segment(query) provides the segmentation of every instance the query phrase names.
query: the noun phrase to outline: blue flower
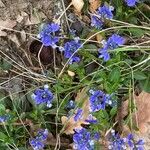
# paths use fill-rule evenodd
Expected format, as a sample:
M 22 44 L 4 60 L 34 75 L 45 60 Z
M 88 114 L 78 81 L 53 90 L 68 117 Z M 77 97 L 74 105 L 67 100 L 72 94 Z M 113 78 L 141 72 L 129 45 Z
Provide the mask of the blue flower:
M 43 142 L 42 142 L 37 139 L 33 139 L 29 141 L 30 144 L 34 150 L 41 150 L 45 147 L 44 146 Z
M 125 40 L 124 38 L 116 34 L 114 34 L 110 37 L 109 37 L 107 41 L 103 41 L 103 48 L 102 48 L 98 50 L 100 55 L 99 54 L 99 58 L 103 58 L 105 60 L 103 61 L 108 61 L 110 58 L 110 53 L 109 55 L 108 50 L 112 50 L 115 49 L 120 46 L 124 44 Z
M 136 2 L 138 2 L 138 0 L 125 0 L 128 6 L 133 7 L 135 6 Z
M 39 34 L 39 38 L 40 38 L 44 46 L 51 46 L 55 48 L 56 46 L 57 48 L 56 44 L 59 40 L 59 37 L 55 36 L 55 32 L 59 31 L 60 28 L 58 24 L 52 23 L 50 24 L 45 24 L 43 25 L 41 30 Z
M 122 150 L 127 149 L 127 147 L 128 145 L 130 149 L 133 150 L 144 150 L 143 144 L 144 146 L 144 141 L 141 139 L 137 141 L 135 140 L 133 134 L 130 134 L 126 137 L 128 138 L 122 138 L 118 135 L 120 134 L 115 134 L 115 131 L 113 130 L 110 132 L 112 133 L 111 138 L 109 141 L 110 143 L 108 148 L 111 150 Z
M 88 129 L 83 128 L 79 130 L 76 130 L 76 133 L 73 135 L 74 147 L 75 150 L 94 150 L 94 140 L 93 140 L 90 132 L 88 131 L 86 130 Z
M 44 143 L 43 142 L 47 140 L 48 134 L 48 130 L 46 129 L 44 130 L 42 130 L 38 131 L 37 136 L 35 138 L 31 139 L 29 139 L 29 142 L 33 149 L 36 150 L 42 150 L 44 147 Z
M 127 140 L 129 147 L 133 149 L 134 150 L 134 149 L 139 150 L 144 150 L 143 144 L 144 146 L 144 141 L 141 139 L 137 141 L 135 141 L 133 134 L 129 134 L 127 138 Z
M 90 111 L 93 112 L 99 111 L 101 109 L 105 109 L 106 101 L 105 95 L 102 91 L 98 90 L 97 91 L 93 91 L 95 92 L 90 96 L 89 102 L 90 100 Z
M 83 110 L 79 108 L 78 108 L 76 113 L 74 117 L 74 121 L 77 121 L 82 118 Z
M 55 32 L 59 31 L 60 27 L 59 25 L 55 23 L 51 23 L 49 26 L 50 32 Z
M 48 135 L 48 130 L 46 129 L 44 130 L 42 130 L 38 131 L 36 138 L 37 139 L 41 141 L 45 141 L 47 139 Z
M 88 117 L 85 121 L 92 124 L 97 124 L 98 122 L 96 118 L 92 116 L 94 115 L 90 114 L 89 115 Z
M 95 132 L 93 138 L 98 141 L 100 138 L 100 133 L 99 132 Z
M 112 50 L 124 44 L 125 40 L 124 38 L 116 34 L 114 34 L 110 37 L 109 38 L 106 43 L 106 47 L 109 49 L 113 49 Z
M 113 17 L 113 13 L 111 12 L 115 9 L 111 6 L 104 5 L 103 7 L 99 7 L 97 12 L 98 14 L 99 16 L 100 14 L 100 17 L 108 19 L 112 19 Z
M 98 29 L 102 29 L 103 23 L 97 16 L 92 15 L 91 18 L 91 26 L 97 28 Z
M 4 115 L 2 116 L 0 116 L 0 122 L 3 123 L 7 121 L 8 117 L 9 116 Z
M 99 54 L 99 58 L 103 58 L 105 62 L 109 60 L 110 58 L 110 53 L 109 55 L 108 51 L 106 47 L 98 50 L 100 55 Z
M 69 59 L 75 51 L 77 51 L 80 47 L 81 49 L 81 44 L 78 39 L 76 39 L 69 42 L 66 42 L 64 46 L 64 57 Z M 70 62 L 68 63 L 72 64 L 74 62 L 79 62 L 80 60 L 81 59 L 77 56 L 75 54 L 70 60 Z
M 32 95 L 33 100 L 34 98 L 35 103 L 39 105 L 39 104 L 46 103 L 47 105 L 47 107 L 51 107 L 53 105 L 51 103 L 53 99 L 53 95 L 51 91 L 49 90 L 47 85 L 45 85 L 43 89 L 39 89 L 35 90 L 33 94 Z
M 115 134 L 114 130 L 112 130 L 112 135 L 110 136 L 112 136 L 110 141 L 108 142 L 110 142 L 109 145 L 108 149 L 113 150 L 125 150 L 127 148 L 126 145 L 126 138 L 122 138 L 118 135 L 120 134 Z

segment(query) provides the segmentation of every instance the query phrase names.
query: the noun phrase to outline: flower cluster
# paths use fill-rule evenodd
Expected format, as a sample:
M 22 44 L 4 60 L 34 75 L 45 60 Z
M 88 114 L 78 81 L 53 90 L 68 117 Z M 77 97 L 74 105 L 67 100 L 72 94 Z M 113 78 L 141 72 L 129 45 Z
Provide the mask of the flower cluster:
M 82 109 L 81 108 L 77 108 L 76 112 L 74 116 L 74 121 L 76 122 L 83 118 L 83 113 L 84 113 Z M 91 124 L 97 124 L 98 122 L 96 118 L 91 114 L 88 115 L 88 116 L 84 121 Z
M 44 147 L 44 141 L 46 141 L 48 136 L 48 130 L 46 129 L 44 130 L 42 130 L 38 131 L 37 136 L 35 138 L 29 139 L 29 142 L 33 149 L 36 150 L 42 150 Z
M 87 129 L 83 128 L 79 130 L 76 130 L 76 133 L 73 135 L 74 147 L 75 150 L 94 150 L 94 145 L 96 140 L 99 140 L 99 134 L 97 133 L 96 132 L 93 136 Z
M 127 141 L 130 148 L 134 150 L 134 149 L 139 150 L 144 150 L 143 146 L 144 144 L 144 140 L 140 139 L 137 141 L 134 140 L 134 138 L 133 134 L 129 134 L 127 138 Z
M 126 139 L 124 138 L 122 138 L 118 135 L 120 134 L 115 134 L 115 131 L 113 130 L 111 130 L 112 135 L 110 136 L 112 136 L 110 142 L 109 147 L 108 145 L 108 149 L 113 150 L 125 150 L 127 148 L 126 145 Z
M 113 34 L 113 35 L 109 37 L 107 41 L 103 41 L 103 48 L 101 49 L 99 49 L 99 55 L 100 53 L 99 58 L 103 58 L 105 60 L 103 61 L 108 61 L 110 58 L 110 53 L 109 55 L 108 50 L 112 50 L 115 49 L 120 46 L 124 44 L 125 40 L 124 38 L 116 34 Z
M 89 115 L 85 121 L 91 124 L 97 124 L 98 122 L 98 120 L 91 114 L 89 114 Z
M 125 0 L 128 6 L 132 7 L 135 6 L 136 2 L 138 2 L 138 0 Z
M 91 15 L 91 26 L 98 28 L 96 29 L 101 29 L 103 25 L 104 21 L 104 19 L 112 19 L 113 17 L 113 16 L 112 12 L 114 8 L 111 6 L 105 5 L 103 6 L 98 8 L 97 13 L 96 11 L 97 14 L 96 15 L 94 14 Z
M 57 47 L 56 43 L 59 41 L 59 37 L 55 36 L 55 32 L 59 31 L 60 28 L 58 24 L 52 23 L 50 24 L 45 24 L 43 25 L 41 30 L 39 34 L 40 35 L 38 35 L 41 40 L 41 42 L 42 42 L 44 46 L 51 46 L 55 48 L 56 47 Z
M 91 26 L 97 28 L 98 29 L 102 29 L 103 23 L 104 22 L 100 20 L 97 16 L 93 15 L 91 17 Z
M 32 95 L 33 100 L 34 98 L 35 103 L 39 105 L 39 104 L 46 103 L 47 105 L 47 107 L 51 107 L 53 105 L 51 103 L 53 99 L 54 98 L 52 93 L 49 89 L 48 85 L 45 85 L 43 89 L 36 89 Z
M 79 40 L 79 38 L 74 38 L 76 39 L 65 43 L 63 50 L 64 48 L 64 57 L 70 59 L 69 63 L 72 64 L 74 62 L 79 62 L 80 60 L 80 56 L 79 58 L 76 54 L 74 55 L 73 56 L 74 52 L 76 52 L 80 47 L 81 49 L 81 44 Z
M 122 138 L 118 135 L 120 134 L 115 134 L 115 132 L 113 129 L 111 132 L 112 135 L 110 136 L 112 136 L 110 142 L 110 143 L 108 148 L 111 150 L 126 150 L 129 146 L 131 150 L 144 150 L 143 145 L 144 145 L 144 141 L 141 139 L 137 141 L 135 140 L 133 134 L 130 134 L 126 137 L 128 138 Z
M 76 113 L 74 117 L 74 121 L 77 121 L 82 118 L 83 112 L 84 111 L 80 108 L 78 108 Z
M 99 7 L 97 12 L 98 14 L 101 18 L 112 19 L 113 17 L 112 11 L 115 9 L 111 6 L 105 5 L 101 7 Z
M 89 100 L 90 102 L 90 111 L 93 112 L 99 111 L 101 109 L 105 109 L 106 104 L 107 104 L 111 105 L 112 103 L 110 95 L 104 93 L 103 91 L 99 90 L 95 91 L 91 90 L 89 92 L 93 95 L 91 95 Z

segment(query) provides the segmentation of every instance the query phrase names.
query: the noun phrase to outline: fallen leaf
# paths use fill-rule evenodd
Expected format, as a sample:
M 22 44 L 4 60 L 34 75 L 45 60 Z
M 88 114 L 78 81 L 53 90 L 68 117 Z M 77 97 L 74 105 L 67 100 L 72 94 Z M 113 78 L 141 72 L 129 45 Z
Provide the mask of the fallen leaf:
M 96 39 L 99 43 L 103 40 L 103 36 L 101 34 L 97 34 L 96 37 Z
M 140 132 L 142 133 L 146 133 L 148 129 L 147 126 L 147 125 L 150 121 L 150 93 L 147 93 L 143 91 L 143 92 L 140 93 L 139 96 L 134 95 L 136 96 L 134 96 L 136 105 L 136 109 L 137 107 L 135 114 L 134 112 L 132 116 L 133 118 L 133 123 L 136 123 L 136 119 L 138 123 L 138 125 L 137 123 Z M 126 100 L 123 104 L 122 109 L 121 107 L 122 111 L 121 114 L 122 116 L 122 120 L 128 113 L 128 106 L 129 102 L 127 101 Z
M 27 19 L 28 15 L 26 12 L 22 11 L 20 12 L 22 13 L 18 14 L 16 21 L 17 19 L 17 22 L 21 23 L 26 16 Z
M 39 24 L 40 22 L 39 18 L 36 17 L 38 16 L 33 15 L 32 14 L 30 18 L 28 17 L 25 23 L 25 25 L 30 25 Z
M 90 6 L 90 10 L 93 14 L 101 4 L 101 0 L 89 0 Z
M 81 11 L 84 5 L 84 1 L 82 0 L 72 0 L 72 4 L 77 12 L 77 13 L 81 13 Z
M 0 20 L 0 36 L 7 36 L 7 33 L 1 30 L 7 29 L 5 30 L 10 29 L 14 29 L 12 28 L 16 26 L 16 21 L 12 20 L 5 20 L 7 21 Z
M 35 16 L 35 14 L 31 14 L 30 17 L 26 12 L 22 11 L 21 12 L 17 17 L 17 22 L 21 23 L 23 20 L 25 25 L 31 25 L 38 24 L 42 21 L 40 19 L 46 18 L 46 17 L 43 12 L 37 12 Z
M 77 95 L 76 99 L 75 100 L 76 102 L 80 102 L 83 101 L 83 103 L 82 107 L 81 107 L 83 111 L 82 114 L 82 118 L 77 121 L 74 121 L 74 116 L 76 115 L 73 115 L 69 118 L 65 116 L 62 116 L 61 120 L 62 122 L 62 124 L 64 124 L 63 132 L 67 134 L 72 134 L 74 133 L 74 129 L 80 129 L 83 127 L 80 125 L 85 124 L 89 124 L 89 123 L 85 121 L 88 117 L 90 113 L 89 110 L 89 97 L 86 92 L 87 92 L 87 89 L 82 89 Z
M 143 91 L 144 92 L 141 92 L 139 96 L 135 96 L 136 102 L 137 111 L 135 115 L 133 116 L 135 120 L 136 115 L 135 117 L 136 114 L 137 116 L 138 124 L 140 132 L 144 132 L 143 133 L 147 131 L 146 125 L 149 121 L 150 123 L 150 93 L 147 93 Z

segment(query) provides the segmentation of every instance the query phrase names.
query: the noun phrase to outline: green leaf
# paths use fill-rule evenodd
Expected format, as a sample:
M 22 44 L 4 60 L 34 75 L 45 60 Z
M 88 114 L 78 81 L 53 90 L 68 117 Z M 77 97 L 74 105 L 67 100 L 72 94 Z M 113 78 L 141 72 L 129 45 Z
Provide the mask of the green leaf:
M 145 33 L 145 31 L 141 29 L 137 28 L 129 28 L 128 30 L 133 36 L 140 37 L 144 35 Z
M 141 89 L 145 91 L 146 92 L 150 93 L 150 76 L 145 80 L 140 80 L 139 82 Z
M 135 72 L 134 73 L 134 78 L 137 80 L 145 80 L 147 77 L 143 72 L 139 71 Z
M 84 47 L 84 49 L 94 50 L 93 51 L 98 49 L 96 45 L 91 44 L 86 44 Z
M 111 117 L 114 117 L 116 115 L 117 111 L 117 107 L 113 107 L 110 112 Z
M 115 83 L 119 81 L 121 74 L 121 73 L 119 68 L 115 68 L 110 72 L 109 77 L 109 78 L 111 82 L 115 82 Z
M 5 110 L 5 106 L 2 104 L 0 104 L 0 112 L 6 111 Z
M 6 142 L 8 139 L 7 135 L 6 135 L 2 132 L 0 132 L 0 141 Z

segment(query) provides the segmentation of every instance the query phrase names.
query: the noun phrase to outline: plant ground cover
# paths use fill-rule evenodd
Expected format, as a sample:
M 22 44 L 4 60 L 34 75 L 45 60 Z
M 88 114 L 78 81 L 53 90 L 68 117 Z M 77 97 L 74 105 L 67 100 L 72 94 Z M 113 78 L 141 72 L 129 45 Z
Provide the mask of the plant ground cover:
M 70 1 L 60 0 L 40 0 L 34 1 L 16 0 L 10 2 L 9 0 L 0 0 L 0 101 L 0 149 L 7 150 L 72 150 L 122 150 L 126 149 L 137 150 L 150 149 L 150 128 L 149 124 L 150 120 L 150 53 L 150 4 L 149 0 L 74 0 Z

